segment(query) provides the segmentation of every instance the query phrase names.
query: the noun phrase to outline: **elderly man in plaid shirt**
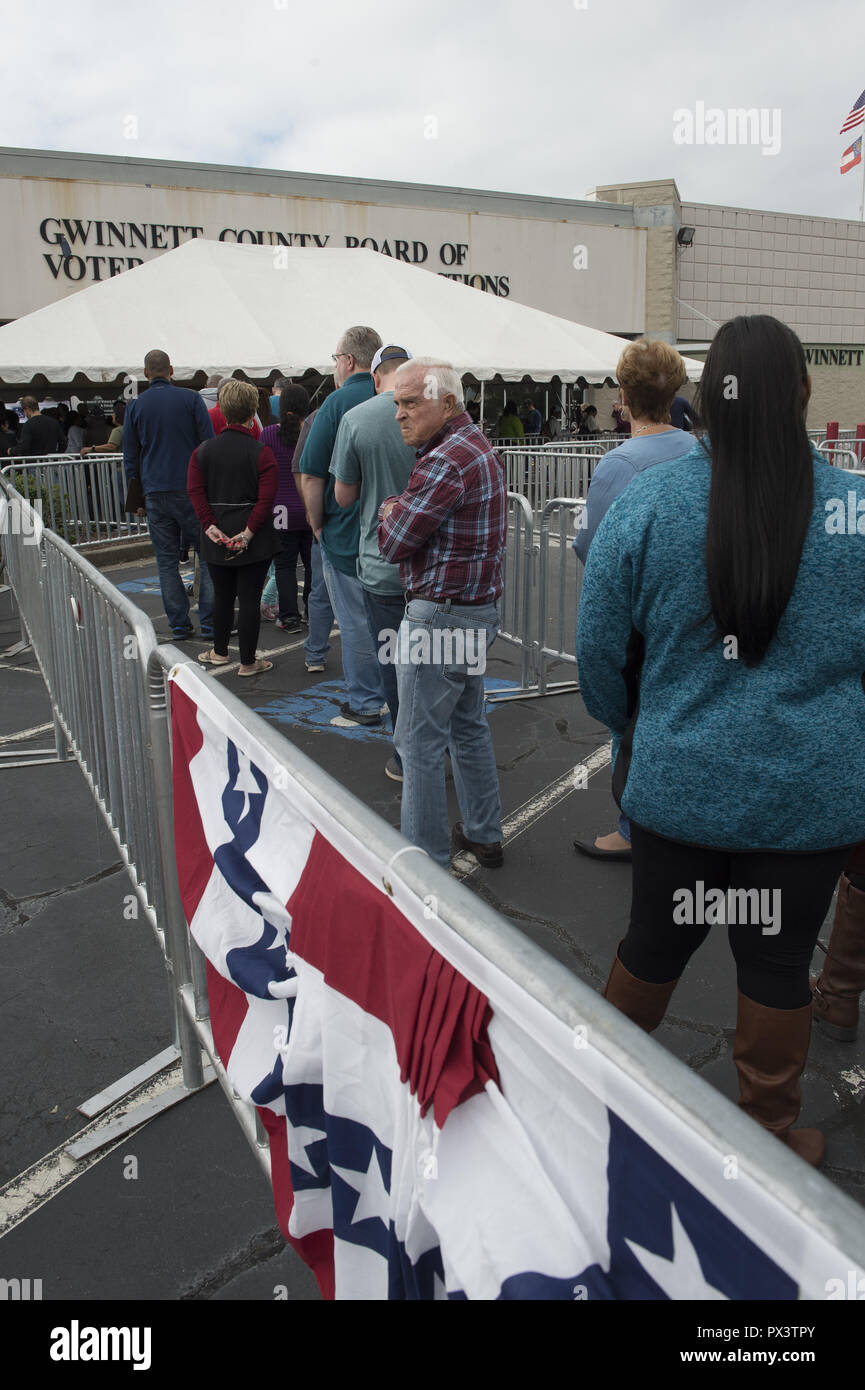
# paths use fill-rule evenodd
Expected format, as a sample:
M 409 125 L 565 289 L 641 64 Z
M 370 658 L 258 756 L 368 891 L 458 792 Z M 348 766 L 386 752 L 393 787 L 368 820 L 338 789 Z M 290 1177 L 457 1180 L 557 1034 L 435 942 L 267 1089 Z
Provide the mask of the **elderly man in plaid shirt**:
M 403 765 L 402 833 L 445 867 L 450 861 L 444 751 L 450 749 L 456 792 L 464 819 L 453 827 L 453 848 L 472 852 L 486 868 L 503 864 L 500 798 L 497 769 L 483 701 L 486 652 L 498 632 L 506 522 L 506 485 L 502 462 L 465 411 L 461 381 L 455 369 L 432 358 L 414 358 L 394 373 L 396 417 L 406 443 L 417 449 L 417 460 L 403 493 L 380 504 L 378 537 L 381 554 L 390 562 L 398 562 L 406 596 L 405 616 L 395 646 L 399 700 L 395 745 Z

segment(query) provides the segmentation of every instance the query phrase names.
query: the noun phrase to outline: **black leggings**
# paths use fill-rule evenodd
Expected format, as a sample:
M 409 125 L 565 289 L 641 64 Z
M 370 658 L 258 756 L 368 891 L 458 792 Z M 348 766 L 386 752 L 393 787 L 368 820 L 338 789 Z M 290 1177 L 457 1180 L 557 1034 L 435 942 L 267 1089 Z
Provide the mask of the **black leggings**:
M 214 587 L 213 623 L 214 638 L 213 649 L 217 655 L 227 656 L 236 598 L 238 602 L 238 632 L 241 664 L 252 665 L 255 661 L 261 618 L 260 607 L 261 597 L 270 562 L 267 560 L 245 564 L 208 564 Z
M 857 890 L 865 892 L 865 842 L 861 842 L 854 851 L 845 867 L 845 875 L 851 883 Z
M 731 907 L 728 937 L 736 964 L 739 991 L 750 999 L 769 1008 L 796 1009 L 810 1003 L 808 971 L 817 936 L 829 906 L 836 883 L 850 855 L 849 848 L 818 853 L 732 852 L 682 845 L 657 836 L 632 822 L 633 881 L 630 926 L 617 954 L 628 971 L 639 979 L 659 983 L 679 978 L 693 952 L 702 944 L 715 922 L 724 923 L 727 904 Z M 721 910 L 705 899 L 712 889 L 723 890 Z M 747 899 L 743 892 L 729 899 L 727 889 L 753 890 Z
M 297 560 L 301 558 L 304 570 L 303 603 L 306 611 L 312 582 L 311 563 L 312 533 L 308 531 L 280 531 L 281 547 L 274 560 L 279 606 L 279 617 L 282 622 L 299 617 L 297 597 Z

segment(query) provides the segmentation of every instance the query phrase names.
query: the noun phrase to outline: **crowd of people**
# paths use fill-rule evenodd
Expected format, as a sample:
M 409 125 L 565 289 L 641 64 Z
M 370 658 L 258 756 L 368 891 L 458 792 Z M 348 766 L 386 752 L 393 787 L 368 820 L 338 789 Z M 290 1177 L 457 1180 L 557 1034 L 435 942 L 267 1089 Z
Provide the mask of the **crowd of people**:
M 64 402 L 42 408 L 35 397 L 26 394 L 21 401 L 21 412 L 7 407 L 0 407 L 0 457 L 40 457 L 62 455 L 86 456 L 90 452 L 115 452 L 119 450 L 126 401 L 120 399 L 113 403 L 110 416 L 106 416 L 102 402 L 87 404 L 81 402 L 74 408 Z
M 490 432 L 493 437 L 500 440 L 554 441 L 565 436 L 561 405 L 555 402 L 545 420 L 532 398 L 526 398 L 518 408 L 512 400 L 506 400 L 501 414 Z M 589 403 L 579 403 L 574 408 L 570 432 L 571 437 L 585 438 L 601 430 L 597 406 Z M 475 423 L 479 423 L 479 408 L 477 415 L 473 415 Z
M 205 666 L 229 665 L 229 640 L 236 620 L 242 678 L 260 675 L 273 667 L 257 653 L 268 568 L 274 562 L 280 625 L 289 632 L 300 628 L 297 566 L 302 565 L 305 670 L 325 671 L 336 616 L 346 697 L 337 717 L 347 725 L 381 726 L 385 707 L 390 715 L 394 746 L 383 771 L 402 786 L 401 824 L 407 837 L 444 866 L 453 847 L 474 851 L 485 865 L 502 864 L 501 809 L 495 760 L 484 708 L 483 666 L 498 627 L 506 515 L 505 482 L 501 460 L 465 408 L 461 379 L 453 367 L 383 340 L 368 326 L 353 326 L 335 344 L 334 390 L 314 412 L 304 389 L 282 379 L 266 407 L 278 409 L 279 423 L 259 427 L 260 395 L 252 384 L 227 377 L 196 393 L 173 386 L 170 359 L 161 349 L 148 352 L 143 368 L 149 387 L 130 403 L 122 431 L 128 505 L 146 515 L 156 557 L 163 602 L 175 641 L 195 635 L 179 561 L 189 546 L 200 554 L 199 633 L 212 644 L 197 658 Z M 464 819 L 449 829 L 445 782 L 447 752 Z M 418 639 L 427 641 L 426 659 L 417 659 Z
M 839 1038 L 854 1036 L 865 975 L 865 746 L 860 737 L 865 707 L 865 520 L 865 478 L 840 474 L 810 447 L 805 425 L 810 384 L 799 338 L 778 320 L 757 315 L 724 324 L 708 352 L 696 409 L 681 395 L 686 367 L 673 346 L 644 339 L 628 344 L 618 365 L 617 417 L 628 438 L 597 464 L 574 547 L 584 570 L 577 631 L 577 656 L 584 707 L 612 732 L 617 831 L 575 844 L 581 854 L 631 864 L 631 920 L 613 960 L 604 995 L 647 1032 L 659 1026 L 687 963 L 714 925 L 726 925 L 737 974 L 738 1006 L 734 1056 L 743 1108 L 809 1162 L 820 1163 L 826 1146 L 819 1131 L 794 1128 L 813 1015 Z M 407 839 L 444 867 L 463 849 L 491 869 L 504 864 L 500 786 L 484 702 L 485 657 L 498 632 L 507 508 L 504 468 L 451 366 L 354 325 L 334 344 L 334 390 L 314 411 L 305 389 L 280 378 L 270 393 L 232 377 L 213 379 L 201 393 L 176 388 L 166 352 L 148 352 L 144 368 L 149 385 L 120 416 L 129 505 L 146 514 L 171 631 L 179 642 L 194 634 L 179 558 L 191 546 L 202 557 L 198 605 L 203 666 L 225 666 L 236 621 L 242 678 L 260 675 L 273 666 L 256 655 L 262 615 L 304 638 L 306 672 L 327 670 L 334 617 L 338 622 L 345 693 L 338 720 L 378 728 L 387 709 L 394 743 L 383 772 L 401 785 L 401 827 Z M 826 965 L 816 982 L 807 974 L 817 935 L 841 879 Z M 509 403 L 497 429 L 507 439 L 534 432 L 540 414 L 528 399 L 522 412 Z M 831 529 L 826 519 L 840 492 L 854 496 L 853 527 Z M 446 788 L 448 755 L 462 819 L 450 827 Z

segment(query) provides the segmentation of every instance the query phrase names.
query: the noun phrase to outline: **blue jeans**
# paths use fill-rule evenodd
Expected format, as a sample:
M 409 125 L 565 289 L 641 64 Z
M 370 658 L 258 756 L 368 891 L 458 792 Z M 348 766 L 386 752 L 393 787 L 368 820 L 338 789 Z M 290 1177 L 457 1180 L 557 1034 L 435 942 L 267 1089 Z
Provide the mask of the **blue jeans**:
M 398 696 L 398 686 L 395 661 L 391 660 L 385 645 L 380 645 L 379 634 L 383 632 L 398 632 L 405 613 L 405 595 L 382 595 L 363 588 L 363 595 L 370 634 L 379 657 L 380 671 L 385 697 L 391 717 L 392 731 L 396 730 L 399 703 Z M 387 661 L 381 661 L 381 655 L 387 655 Z M 399 759 L 396 755 L 396 760 L 399 766 Z
M 156 556 L 161 595 L 167 618 L 174 634 L 179 635 L 188 629 L 190 604 L 180 572 L 180 549 L 192 549 L 198 552 L 200 532 L 199 523 L 186 490 L 148 493 L 144 499 L 149 532 Z M 199 620 L 203 633 L 212 633 L 213 587 L 207 563 L 200 565 Z
M 620 813 L 619 818 L 618 830 L 620 835 L 630 843 L 631 839 L 630 822 L 624 815 Z
M 336 569 L 330 562 L 322 548 L 322 562 L 328 594 L 340 628 L 342 664 L 346 683 L 348 704 L 354 712 L 362 714 L 379 714 L 385 697 L 377 651 L 372 640 L 367 620 L 362 587 L 358 578 Z
M 327 654 L 330 650 L 329 635 L 334 619 L 333 611 L 325 582 L 322 564 L 322 549 L 320 543 L 313 540 L 311 551 L 311 560 L 312 582 L 307 605 L 307 615 L 309 631 L 304 647 L 306 662 L 312 664 L 324 663 Z
M 464 835 L 479 843 L 501 841 L 501 805 L 495 756 L 484 706 L 484 670 L 487 651 L 499 630 L 499 613 L 496 605 L 473 606 L 452 604 L 449 610 L 444 604 L 418 599 L 409 601 L 400 631 L 397 654 L 399 709 L 394 743 L 403 767 L 401 827 L 404 836 L 445 867 L 450 863 L 450 840 L 445 775 L 445 752 L 449 747 L 457 797 L 462 812 Z M 465 651 L 458 649 L 471 633 Z

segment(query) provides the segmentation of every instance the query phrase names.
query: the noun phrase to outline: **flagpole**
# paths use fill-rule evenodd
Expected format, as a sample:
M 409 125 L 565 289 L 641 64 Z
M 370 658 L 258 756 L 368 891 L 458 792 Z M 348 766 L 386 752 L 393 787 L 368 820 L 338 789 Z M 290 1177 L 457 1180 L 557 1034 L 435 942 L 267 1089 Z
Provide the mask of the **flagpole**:
M 859 219 L 861 221 L 865 220 L 865 150 L 860 147 L 860 158 L 862 165 L 862 174 L 860 194 Z

